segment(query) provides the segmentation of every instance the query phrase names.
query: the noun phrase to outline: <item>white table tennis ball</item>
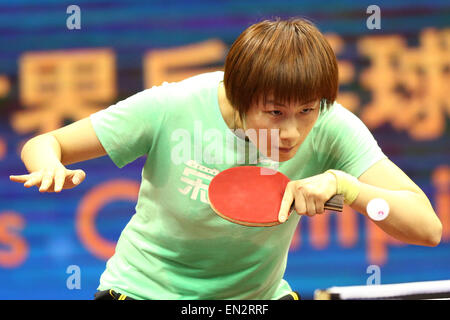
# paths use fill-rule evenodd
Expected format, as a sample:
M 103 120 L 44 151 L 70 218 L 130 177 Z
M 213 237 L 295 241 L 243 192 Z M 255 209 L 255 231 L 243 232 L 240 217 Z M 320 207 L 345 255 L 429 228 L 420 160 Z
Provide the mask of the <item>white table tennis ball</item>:
M 377 221 L 381 221 L 385 219 L 388 216 L 389 212 L 389 208 L 390 210 L 388 203 L 383 199 L 379 198 L 375 198 L 370 201 L 369 202 L 366 209 L 369 216 L 372 220 Z

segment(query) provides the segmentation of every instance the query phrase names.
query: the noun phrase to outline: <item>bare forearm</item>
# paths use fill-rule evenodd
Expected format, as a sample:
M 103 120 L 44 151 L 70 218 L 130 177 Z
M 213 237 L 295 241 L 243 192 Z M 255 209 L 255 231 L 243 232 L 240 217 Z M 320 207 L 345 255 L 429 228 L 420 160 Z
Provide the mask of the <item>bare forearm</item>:
M 406 243 L 429 246 L 434 246 L 440 243 L 442 231 L 442 225 L 435 213 L 429 201 L 423 193 L 423 195 L 410 191 L 389 190 L 373 186 L 360 182 L 360 192 L 356 200 L 352 203 L 351 208 L 363 214 L 368 217 L 367 208 L 368 202 L 375 198 L 380 198 L 384 200 L 388 203 L 390 209 L 387 218 L 381 221 L 375 222 L 383 231 L 395 238 Z
M 45 167 L 52 166 L 62 166 L 61 159 L 61 149 L 59 144 L 55 137 L 51 135 L 41 135 L 28 140 L 25 144 L 22 149 L 21 154 L 21 158 L 24 164 L 29 172 L 39 171 Z

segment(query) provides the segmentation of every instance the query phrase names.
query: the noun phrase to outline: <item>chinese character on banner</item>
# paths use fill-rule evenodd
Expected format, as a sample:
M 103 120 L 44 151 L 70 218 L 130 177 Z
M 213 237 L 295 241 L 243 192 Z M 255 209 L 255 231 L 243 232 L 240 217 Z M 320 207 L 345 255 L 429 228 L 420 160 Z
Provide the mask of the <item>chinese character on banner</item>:
M 184 195 L 190 194 L 190 199 L 197 200 L 200 196 L 200 201 L 204 203 L 209 203 L 207 193 L 209 183 L 215 175 L 216 175 L 220 172 L 215 169 L 211 169 L 198 164 L 194 160 L 190 160 L 186 162 L 187 167 L 183 170 L 183 176 L 179 179 L 188 185 L 184 188 L 177 189 Z M 205 185 L 205 179 L 208 182 Z
M 155 85 L 160 85 L 164 82 L 171 82 L 180 81 L 197 74 L 222 70 L 223 68 L 222 64 L 226 53 L 227 47 L 221 40 L 213 39 L 199 43 L 173 48 L 152 50 L 145 55 L 144 60 L 144 87 L 149 88 Z M 207 65 L 220 63 L 220 66 L 216 67 Z
M 72 50 L 62 51 L 32 52 L 22 55 L 19 62 L 20 97 L 21 103 L 27 110 L 16 112 L 12 118 L 12 126 L 18 133 L 27 133 L 35 131 L 39 133 L 45 133 L 63 126 L 65 119 L 71 119 L 75 121 L 86 117 L 102 108 L 104 103 L 110 101 L 116 96 L 115 61 L 115 54 L 110 49 L 93 49 L 91 50 Z
M 416 140 L 429 140 L 438 138 L 445 133 L 446 115 L 450 115 L 450 97 L 447 92 L 450 85 L 450 29 L 438 30 L 430 28 L 422 31 L 419 37 L 419 45 L 415 47 L 408 47 L 406 41 L 399 36 L 389 36 L 367 37 L 359 42 L 359 51 L 370 58 L 371 65 L 361 76 L 361 83 L 372 92 L 372 101 L 366 105 L 360 116 L 369 128 L 374 128 L 389 122 L 396 130 L 405 130 Z

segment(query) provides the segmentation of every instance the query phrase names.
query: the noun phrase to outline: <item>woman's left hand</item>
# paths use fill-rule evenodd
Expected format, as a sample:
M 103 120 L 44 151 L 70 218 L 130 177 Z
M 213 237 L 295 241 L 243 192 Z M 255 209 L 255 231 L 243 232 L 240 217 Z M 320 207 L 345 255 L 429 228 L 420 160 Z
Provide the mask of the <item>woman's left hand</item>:
M 324 204 L 332 197 L 336 194 L 337 184 L 335 176 L 331 173 L 323 173 L 304 179 L 291 181 L 287 184 L 279 212 L 278 218 L 280 222 L 284 222 L 288 218 L 292 202 L 295 201 L 295 210 L 298 214 L 303 215 L 313 216 L 324 212 Z

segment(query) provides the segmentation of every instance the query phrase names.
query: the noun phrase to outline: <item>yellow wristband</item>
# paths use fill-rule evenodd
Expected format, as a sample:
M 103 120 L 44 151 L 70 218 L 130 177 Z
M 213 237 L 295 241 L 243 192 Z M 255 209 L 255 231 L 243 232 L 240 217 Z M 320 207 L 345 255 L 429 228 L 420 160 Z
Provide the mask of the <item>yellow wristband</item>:
M 339 170 L 330 169 L 325 172 L 326 173 L 328 172 L 333 174 L 336 178 L 337 183 L 337 187 L 336 194 L 340 194 L 344 195 L 344 204 L 351 205 L 355 200 L 359 194 L 360 190 L 359 186 L 359 182 L 356 178 L 351 175 Z

